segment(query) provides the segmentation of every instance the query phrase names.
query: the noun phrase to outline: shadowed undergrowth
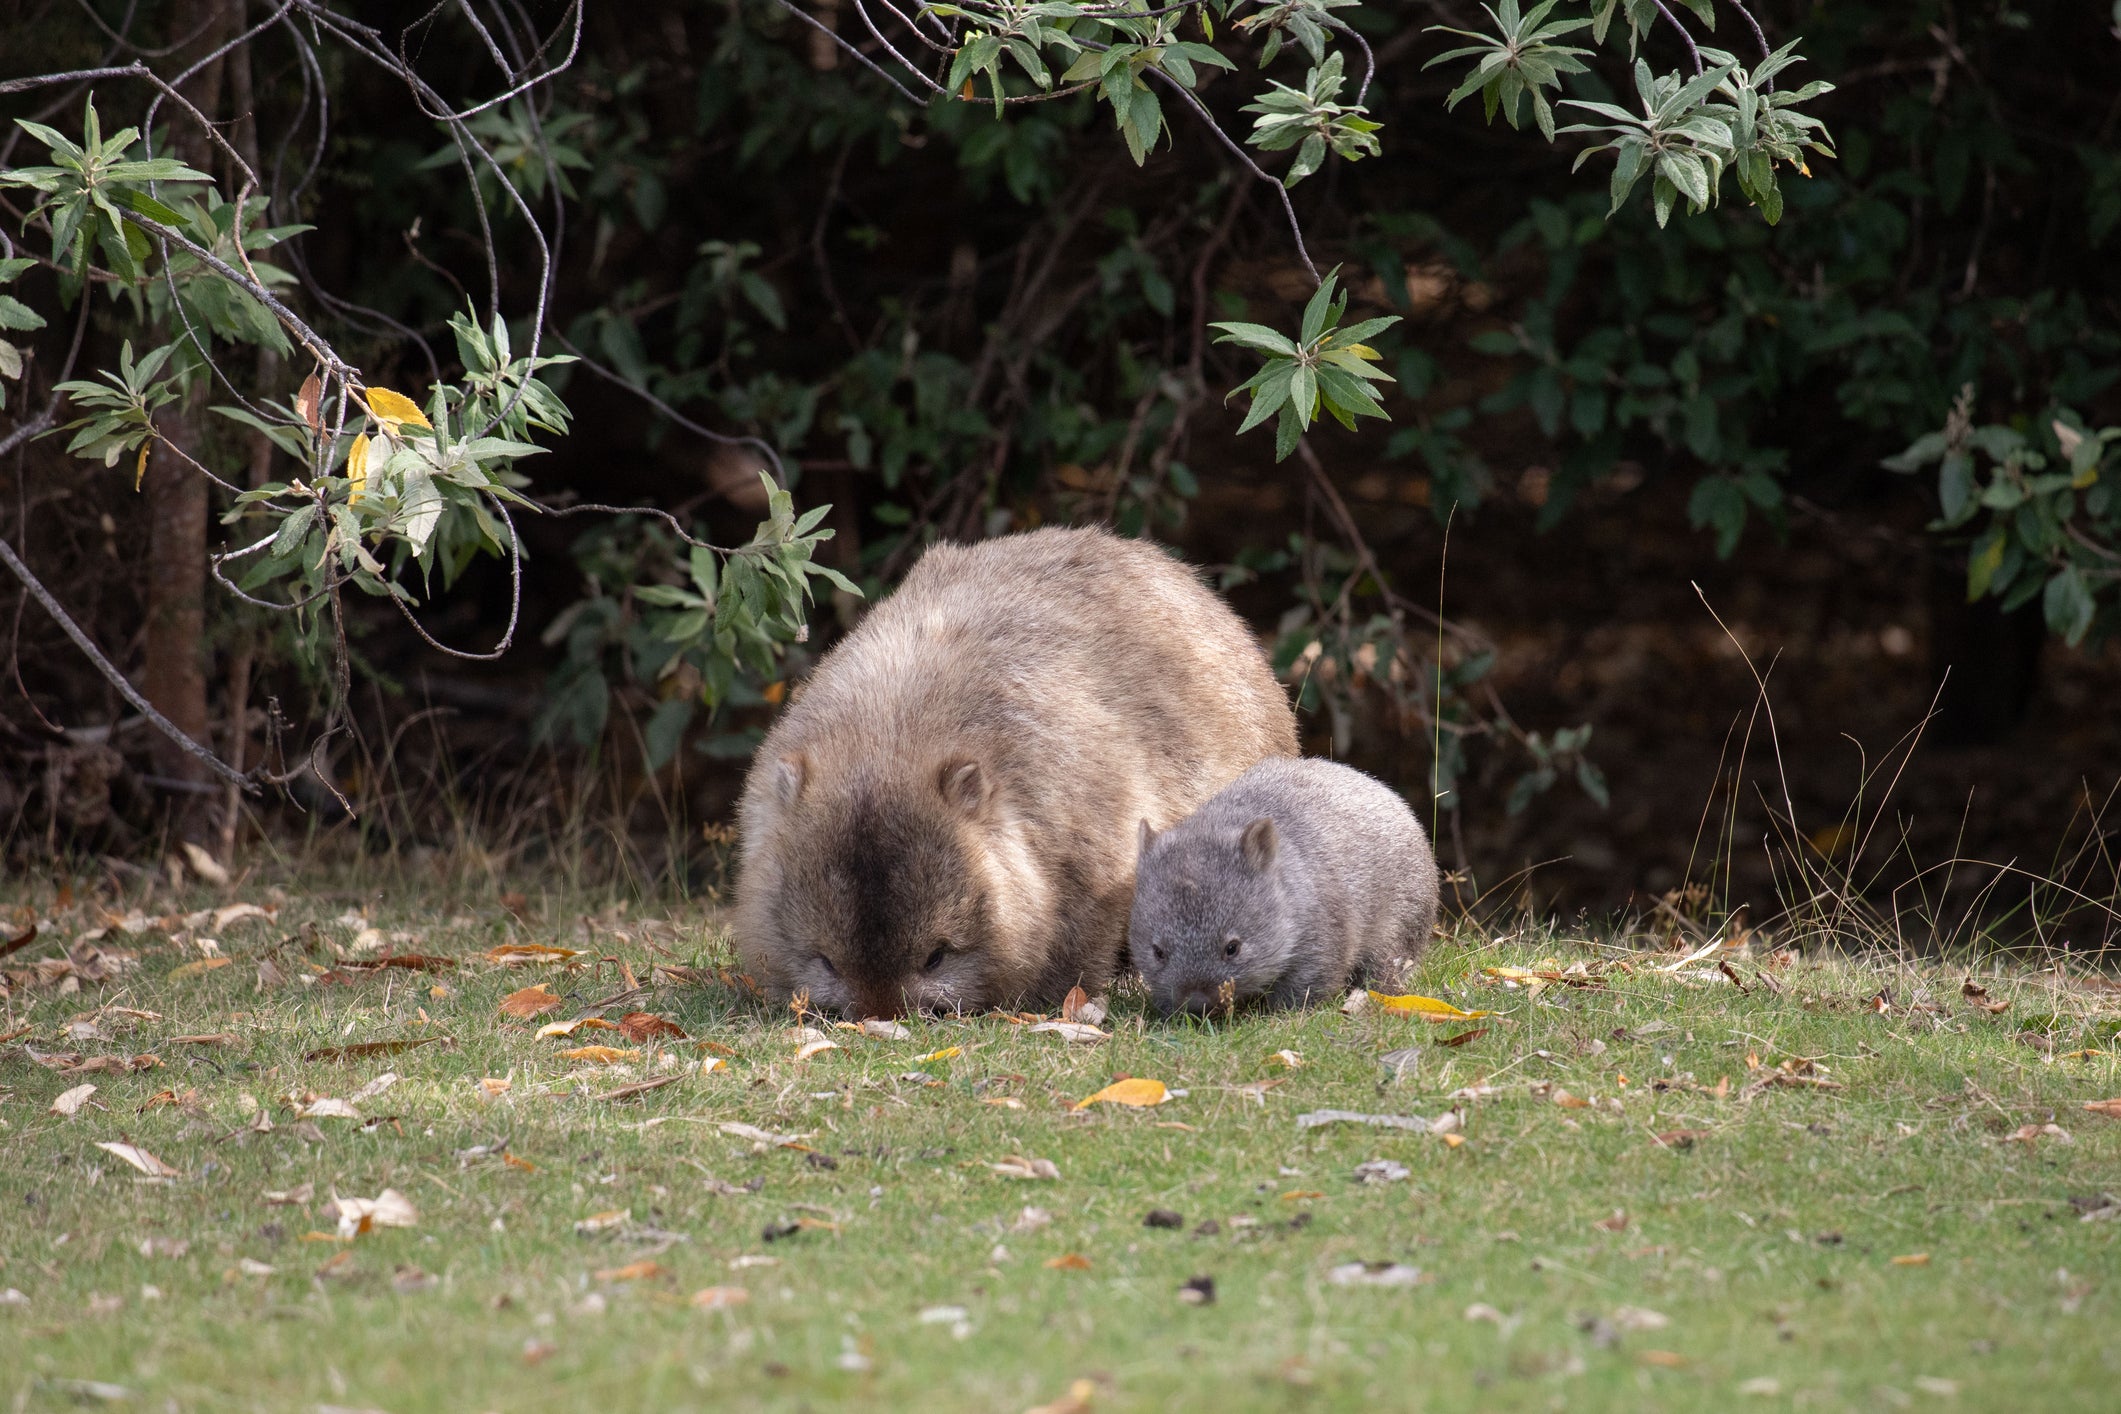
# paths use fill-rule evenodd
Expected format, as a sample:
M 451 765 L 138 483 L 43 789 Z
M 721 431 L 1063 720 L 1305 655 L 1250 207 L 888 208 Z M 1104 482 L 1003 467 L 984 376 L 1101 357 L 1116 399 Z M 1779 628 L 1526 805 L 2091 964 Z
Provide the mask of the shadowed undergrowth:
M 0 1290 L 0 1393 L 33 1410 L 126 1392 L 143 1408 L 391 1410 L 796 1407 L 862 1403 L 974 1410 L 1796 1406 L 2107 1407 L 2121 1352 L 2106 1335 L 2121 1312 L 2121 1120 L 2084 1107 L 2121 1094 L 2121 991 L 2099 977 L 2032 963 L 1961 967 L 1746 947 L 1672 952 L 1544 928 L 1439 942 L 1410 986 L 1490 1016 L 1435 1026 L 1379 1007 L 1165 1024 L 1123 988 L 1095 1045 L 1005 1019 L 915 1020 L 895 1039 L 769 1013 L 715 976 L 730 961 L 701 910 L 601 908 L 559 895 L 495 905 L 397 896 L 369 902 L 241 888 L 186 905 L 264 904 L 273 917 L 139 912 L 121 900 L 59 906 L 47 888 L 0 900 L 44 930 L 11 957 L 0 1054 Z M 1146 1109 L 1076 1103 L 1125 1076 L 1162 1081 L 1172 1098 Z M 1446 1121 L 1452 1133 L 1298 1120 L 1323 1109 Z M 579 953 L 507 964 L 488 954 L 525 943 Z M 92 1083 L 70 1117 L 53 1103 Z

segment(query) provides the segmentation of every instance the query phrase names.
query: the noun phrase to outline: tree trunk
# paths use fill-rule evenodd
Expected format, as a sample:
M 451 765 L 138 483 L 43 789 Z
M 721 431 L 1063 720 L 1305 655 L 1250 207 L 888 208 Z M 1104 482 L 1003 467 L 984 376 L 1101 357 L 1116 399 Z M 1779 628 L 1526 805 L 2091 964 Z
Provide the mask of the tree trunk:
M 147 625 L 140 690 L 175 725 L 202 745 L 212 741 L 207 700 L 206 602 L 209 506 L 209 484 L 200 473 L 166 448 L 152 454 L 144 483 L 149 523 L 146 575 Z M 213 796 L 206 767 L 174 742 L 156 734 L 151 757 L 157 775 L 175 784 L 170 790 L 172 828 L 180 837 L 204 844 L 212 834 Z M 198 35 L 173 58 L 177 73 L 212 53 L 241 30 L 244 0 L 180 0 L 173 8 L 170 33 L 176 38 Z M 207 387 L 203 381 L 160 428 L 171 443 L 201 461 Z M 216 149 L 189 113 L 168 109 L 172 156 L 205 172 L 217 169 Z M 218 119 L 222 107 L 225 61 L 216 58 L 180 86 L 184 97 L 210 120 Z

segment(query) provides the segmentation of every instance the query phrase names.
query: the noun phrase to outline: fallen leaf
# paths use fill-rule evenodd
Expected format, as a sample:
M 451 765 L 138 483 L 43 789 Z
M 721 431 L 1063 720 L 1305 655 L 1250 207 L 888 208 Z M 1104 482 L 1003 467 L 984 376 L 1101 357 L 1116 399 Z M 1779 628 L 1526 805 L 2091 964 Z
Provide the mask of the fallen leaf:
M 876 1039 L 897 1041 L 911 1039 L 912 1031 L 899 1022 L 886 1019 L 869 1018 L 863 1020 L 859 1029 L 865 1035 Z
M 308 1204 L 314 1198 L 314 1184 L 306 1182 L 297 1188 L 284 1191 L 268 1191 L 263 1194 L 263 1201 L 269 1206 L 299 1206 Z
M 508 1092 L 512 1087 L 512 1079 L 504 1077 L 484 1077 L 477 1080 L 477 1086 L 485 1098 L 492 1099 Z
M 1927 1252 L 1914 1254 L 1894 1256 L 1890 1259 L 1892 1264 L 1898 1266 L 1927 1266 L 1930 1261 L 1930 1256 Z
M 98 1088 L 95 1084 L 86 1083 L 68 1089 L 54 1099 L 49 1108 L 49 1113 L 63 1117 L 72 1117 L 86 1104 Z
M 630 1209 L 601 1211 L 574 1223 L 574 1232 L 580 1236 L 593 1236 L 632 1225 Z
M 559 1007 L 564 1004 L 564 999 L 553 993 L 546 984 L 540 983 L 511 993 L 499 1003 L 499 1010 L 502 1014 L 521 1019 L 527 1019 Z
M 2000 1014 L 2009 1008 L 2011 1002 L 2007 999 L 1992 999 L 1984 986 L 1968 978 L 1962 983 L 1962 996 L 1969 1003 L 1984 1012 L 1991 1014 Z
M 358 1105 L 383 1093 L 398 1081 L 399 1077 L 393 1073 L 385 1072 L 365 1084 L 351 1094 L 348 1098 L 349 1104 Z
M 1609 1217 L 1592 1222 L 1592 1226 L 1599 1230 L 1614 1233 L 1623 1232 L 1629 1225 L 1629 1218 L 1624 1210 L 1614 1209 Z
M 274 912 L 253 903 L 240 902 L 215 909 L 211 915 L 211 924 L 216 932 L 224 931 L 237 922 L 253 918 L 272 919 Z
M 680 1075 L 667 1075 L 625 1085 L 593 1097 L 600 1101 L 618 1101 L 628 1099 L 675 1083 L 683 1077 Z
M 1087 1379 L 1077 1379 L 1071 1385 L 1067 1393 L 1055 1400 L 1048 1403 L 1028 1408 L 1024 1414 L 1088 1414 L 1096 1391 L 1095 1383 Z
M 801 1147 L 801 1141 L 811 1136 L 807 1134 L 783 1134 L 771 1132 L 743 1122 L 728 1121 L 718 1125 L 719 1132 L 760 1144 L 781 1147 Z
M 556 1352 L 558 1348 L 554 1343 L 533 1338 L 524 1340 L 521 1350 L 521 1359 L 524 1366 L 535 1367 Z
M 691 1299 L 691 1304 L 696 1308 L 714 1310 L 727 1309 L 746 1304 L 750 1299 L 750 1292 L 742 1287 L 716 1286 L 705 1288 L 696 1292 Z
M 963 1046 L 949 1046 L 915 1058 L 915 1064 L 954 1059 L 963 1054 Z
M 1301 1068 L 1303 1064 L 1301 1057 L 1296 1051 L 1284 1049 L 1273 1053 L 1267 1057 L 1266 1063 L 1279 1065 L 1290 1070 Z
M 1089 996 L 1081 986 L 1072 986 L 1064 998 L 1059 1014 L 1062 1021 L 1074 1023 L 1080 1020 L 1079 1014 L 1082 1008 L 1089 1003 Z
M 1170 1096 L 1164 1082 L 1155 1079 L 1131 1078 L 1113 1083 L 1073 1105 L 1072 1110 L 1080 1111 L 1097 1104 L 1111 1104 L 1129 1107 L 1152 1107 L 1164 1103 Z
M 351 1119 L 356 1120 L 362 1118 L 351 1104 L 343 1099 L 326 1097 L 317 1099 L 296 1109 L 297 1118 L 312 1120 L 324 1118 Z
M 305 1061 L 343 1061 L 398 1054 L 425 1046 L 448 1041 L 448 1037 L 432 1036 L 423 1038 L 370 1042 L 322 1048 L 305 1053 L 303 1057 Z
M 651 1259 L 643 1259 L 613 1268 L 597 1270 L 594 1274 L 596 1280 L 607 1283 L 628 1282 L 659 1279 L 670 1275 L 670 1269 Z
M 1046 1021 L 1029 1027 L 1030 1034 L 1050 1033 L 1058 1035 L 1071 1044 L 1097 1044 L 1109 1038 L 1109 1033 L 1086 1023 L 1059 1021 Z
M 1392 1014 L 1414 1016 L 1431 1023 L 1477 1019 L 1495 1015 L 1489 1010 L 1465 1011 L 1447 1002 L 1418 995 L 1393 996 L 1371 990 L 1367 993 L 1371 1001 Z
M 204 881 L 215 886 L 225 886 L 231 881 L 227 869 L 196 843 L 189 841 L 181 841 L 180 846 L 186 861 L 194 872 Z
M 2082 1108 L 2091 1113 L 2110 1118 L 2121 1119 L 2121 1098 L 2085 1102 Z
M 1352 1262 L 1334 1266 L 1326 1275 L 1331 1284 L 1343 1286 L 1409 1287 L 1423 1283 L 1422 1274 L 1418 1268 L 1400 1263 L 1381 1262 Z
M 483 955 L 486 961 L 504 965 L 515 965 L 540 962 L 563 962 L 581 955 L 580 950 L 540 944 L 517 944 L 498 945 Z
M 558 1053 L 564 1059 L 602 1064 L 609 1064 L 638 1059 L 640 1051 L 600 1045 L 593 1045 L 568 1049 Z
M 563 1022 L 548 1023 L 536 1032 L 537 1038 L 569 1037 L 578 1029 L 607 1030 L 619 1030 L 618 1024 L 596 1017 L 585 1017 Z
M 1044 1264 L 1048 1269 L 1078 1271 L 1090 1270 L 1092 1266 L 1091 1260 L 1079 1253 L 1070 1252 L 1047 1260 Z
M 505 1165 L 514 1168 L 527 1172 L 539 1172 L 539 1166 L 528 1160 L 515 1155 L 511 1152 L 504 1150 L 502 1156 Z
M 1707 1136 L 1711 1132 L 1704 1129 L 1686 1129 L 1682 1128 L 1664 1132 L 1653 1135 L 1653 1142 L 1659 1146 L 1683 1150 L 1692 1148 L 1696 1140 Z
M 339 1235 L 344 1239 L 366 1234 L 374 1229 L 384 1227 L 410 1228 L 418 1224 L 417 1212 L 406 1197 L 394 1189 L 385 1189 L 374 1199 L 335 1197 L 324 1205 L 324 1217 L 336 1217 Z
M 1476 1027 L 1448 1036 L 1438 1038 L 1434 1044 L 1446 1047 L 1458 1047 L 1463 1046 L 1487 1034 L 1491 1028 Z
M 2034 1140 L 2044 1137 L 2058 1138 L 2062 1143 L 2074 1143 L 2072 1136 L 2058 1125 L 2051 1123 L 2024 1125 L 2006 1138 L 2004 1142 L 2022 1142 L 2030 1146 Z
M 1689 1363 L 1686 1357 L 1678 1353 L 1664 1350 L 1653 1349 L 1638 1351 L 1635 1357 L 1638 1363 L 1650 1366 L 1673 1369 L 1685 1368 Z
M 1019 1156 L 1011 1156 L 1001 1161 L 987 1164 L 990 1170 L 1004 1177 L 1022 1180 L 1057 1180 L 1060 1176 L 1057 1166 L 1048 1159 Z
M 1394 1160 L 1378 1159 L 1359 1164 L 1353 1171 L 1352 1176 L 1355 1181 L 1372 1185 L 1406 1180 L 1410 1175 L 1410 1169 L 1405 1165 Z
M 172 1178 L 180 1176 L 180 1172 L 146 1151 L 128 1143 L 99 1142 L 94 1146 L 105 1151 L 146 1175 L 159 1178 Z
M 183 964 L 173 969 L 168 975 L 170 979 L 186 978 L 230 966 L 234 959 L 224 956 L 206 958 Z
M 636 1011 L 624 1014 L 617 1025 L 620 1032 L 628 1040 L 638 1044 L 657 1039 L 686 1040 L 687 1036 L 683 1029 L 670 1020 L 647 1012 Z
M 1323 1198 L 1327 1196 L 1324 1192 L 1316 1190 L 1290 1190 L 1279 1195 L 1279 1200 L 1284 1202 L 1295 1201 L 1303 1201 Z
M 820 1038 L 803 1043 L 794 1054 L 795 1061 L 800 1062 L 806 1061 L 826 1051 L 840 1049 L 838 1043 L 826 1038 Z
M 227 1033 L 205 1033 L 201 1034 L 180 1035 L 170 1038 L 170 1044 L 184 1044 L 206 1046 L 222 1046 L 232 1044 L 235 1038 Z
M 1300 1131 L 1329 1124 L 1344 1123 L 1426 1132 L 1432 1128 L 1431 1121 L 1415 1116 L 1372 1114 L 1343 1110 L 1330 1109 L 1310 1112 L 1298 1116 L 1296 1122 Z
M 1591 1101 L 1577 1096 L 1566 1090 L 1555 1086 L 1549 1097 L 1552 1103 L 1563 1108 L 1577 1109 L 1590 1108 Z
M 1021 1110 L 1025 1108 L 1023 1101 L 1013 1096 L 1003 1096 L 1001 1097 L 986 1097 L 982 1099 L 982 1103 L 994 1107 Z
M 1671 1324 L 1670 1317 L 1660 1312 L 1646 1308 L 1625 1305 L 1615 1309 L 1610 1318 L 1612 1325 L 1621 1332 L 1636 1333 L 1664 1329 Z

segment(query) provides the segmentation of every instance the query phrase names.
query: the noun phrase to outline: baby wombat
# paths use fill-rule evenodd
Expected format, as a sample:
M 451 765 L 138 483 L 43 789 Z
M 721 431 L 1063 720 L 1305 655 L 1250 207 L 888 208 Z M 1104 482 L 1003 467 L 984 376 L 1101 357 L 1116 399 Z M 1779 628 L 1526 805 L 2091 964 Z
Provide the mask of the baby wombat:
M 1121 963 L 1135 864 L 1135 821 L 1177 821 L 1260 759 L 1297 751 L 1293 714 L 1260 649 L 1238 618 L 1186 569 L 1152 546 L 1093 530 L 1048 529 L 971 545 L 930 548 L 899 588 L 824 658 L 759 748 L 744 790 L 735 937 L 748 969 L 776 999 L 806 992 L 812 1005 L 857 1018 L 1014 1005 L 1053 1009 L 1076 984 L 1095 992 Z
M 1252 767 L 1190 816 L 1159 835 L 1145 819 L 1139 826 L 1139 863 L 1130 927 L 1131 953 L 1161 1011 L 1219 1012 L 1259 997 L 1276 1007 L 1336 996 L 1356 973 L 1377 976 L 1417 957 L 1430 937 L 1438 905 L 1438 877 L 1432 850 L 1422 827 L 1399 795 L 1360 771 L 1320 759 L 1272 759 Z

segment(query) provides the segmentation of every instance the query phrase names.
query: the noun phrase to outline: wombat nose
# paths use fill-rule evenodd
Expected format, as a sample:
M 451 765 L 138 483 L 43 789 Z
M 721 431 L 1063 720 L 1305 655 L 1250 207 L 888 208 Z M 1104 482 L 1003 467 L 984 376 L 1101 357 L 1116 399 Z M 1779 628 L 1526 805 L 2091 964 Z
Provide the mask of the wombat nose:
M 1218 1008 L 1218 999 L 1215 992 L 1203 989 L 1195 989 L 1185 996 L 1182 1009 L 1190 1014 L 1206 1016 Z

